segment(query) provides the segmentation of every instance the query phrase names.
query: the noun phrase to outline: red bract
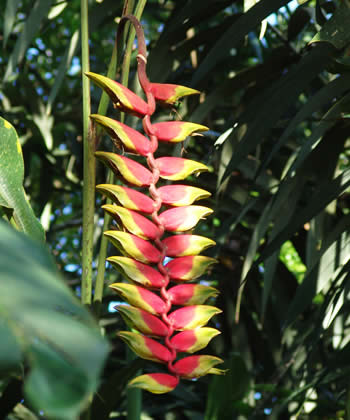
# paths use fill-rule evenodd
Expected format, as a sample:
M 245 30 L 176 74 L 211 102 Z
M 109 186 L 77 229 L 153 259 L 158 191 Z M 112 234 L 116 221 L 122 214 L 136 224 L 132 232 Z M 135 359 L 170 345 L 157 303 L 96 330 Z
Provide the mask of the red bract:
M 183 257 L 175 258 L 166 265 L 166 269 L 171 279 L 178 280 L 192 280 L 197 278 L 203 274 L 207 269 L 212 264 L 216 263 L 216 259 L 204 256 L 187 256 Z
M 111 241 L 114 246 L 120 250 L 123 254 L 128 255 L 135 259 L 149 264 L 152 263 L 158 263 L 161 258 L 161 254 L 159 250 L 148 241 L 142 239 L 137 236 L 121 231 L 112 230 L 104 232 L 104 235 Z
M 124 156 L 120 156 L 114 153 L 106 152 L 96 152 L 96 157 L 108 166 L 118 175 L 120 174 L 127 182 L 131 184 L 139 187 L 148 186 L 152 183 L 152 174 L 147 168 L 131 159 Z
M 115 81 L 109 78 L 92 72 L 89 72 L 85 74 L 96 84 L 100 87 L 108 94 L 112 101 L 115 107 L 122 111 L 128 112 L 139 117 L 145 116 L 149 111 L 147 103 L 129 89 Z
M 115 307 L 121 314 L 127 324 L 134 328 L 138 329 L 142 333 L 147 335 L 156 336 L 166 336 L 168 333 L 168 328 L 164 322 L 163 322 L 157 317 L 141 309 L 128 305 L 123 304 Z
M 195 201 L 201 199 L 210 197 L 211 194 L 207 191 L 202 189 L 186 185 L 166 185 L 158 189 L 158 192 L 163 203 L 168 205 L 177 206 L 186 206 L 191 204 Z
M 142 238 L 147 239 L 155 239 L 159 237 L 160 233 L 159 227 L 148 219 L 147 218 L 132 210 L 129 210 L 119 206 L 106 204 L 102 206 L 103 209 L 114 217 L 121 220 L 125 228 L 130 232 Z
M 120 203 L 124 207 L 131 210 L 134 210 L 149 214 L 153 212 L 154 208 L 154 202 L 151 198 L 144 194 L 143 194 L 136 190 L 118 185 L 105 184 L 101 184 L 96 186 L 97 191 L 101 192 L 110 198 L 114 202 L 117 204 Z
M 151 83 L 151 91 L 154 96 L 155 100 L 168 104 L 173 104 L 179 100 L 182 97 L 195 94 L 199 94 L 200 92 L 196 90 L 183 86 L 173 84 L 169 84 Z
M 102 151 L 96 152 L 96 156 L 109 167 L 125 182 L 142 191 L 118 185 L 102 184 L 96 188 L 114 202 L 101 207 L 114 218 L 120 230 L 109 230 L 104 233 L 121 255 L 113 255 L 107 259 L 128 281 L 110 285 L 128 304 L 117 307 L 124 320 L 134 331 L 122 331 L 117 334 L 141 357 L 163 364 L 168 373 L 152 373 L 139 376 L 130 381 L 130 386 L 142 388 L 154 393 L 163 393 L 171 391 L 177 386 L 180 378 L 194 378 L 210 373 L 223 373 L 214 366 L 222 361 L 218 357 L 204 355 L 185 357 L 179 360 L 177 352 L 193 353 L 207 346 L 210 340 L 219 334 L 218 330 L 205 326 L 213 316 L 221 312 L 218 308 L 204 304 L 208 298 L 213 299 L 218 293 L 217 289 L 201 284 L 189 283 L 206 272 L 209 266 L 217 261 L 213 258 L 199 255 L 202 251 L 216 244 L 213 240 L 189 233 L 177 234 L 192 230 L 201 219 L 213 213 L 210 208 L 191 204 L 197 200 L 210 197 L 210 192 L 190 185 L 162 185 L 170 181 L 181 180 L 209 169 L 204 163 L 178 157 L 162 156 L 156 159 L 154 154 L 159 155 L 158 141 L 168 142 L 170 148 L 173 143 L 184 141 L 189 135 L 208 130 L 205 126 L 191 122 L 167 121 L 152 124 L 151 120 L 157 101 L 172 105 L 181 97 L 200 92 L 182 86 L 167 84 L 150 83 L 146 74 L 146 55 L 141 27 L 135 17 L 127 16 L 121 22 L 128 20 L 135 26 L 140 48 L 138 56 L 138 77 L 147 99 L 147 103 L 131 91 L 113 80 L 93 73 L 87 74 L 95 83 L 107 92 L 117 108 L 142 118 L 145 135 L 114 119 L 95 114 L 91 116 L 92 121 L 102 126 L 115 144 L 123 149 L 123 155 Z M 124 156 L 124 152 L 130 152 L 137 157 Z M 174 285 L 170 282 L 180 282 L 185 284 Z M 166 263 L 166 257 L 175 258 Z
M 199 377 L 205 375 L 209 373 L 214 374 L 222 374 L 226 372 L 222 370 L 214 367 L 223 362 L 220 358 L 212 356 L 202 355 L 197 356 L 192 356 L 186 357 L 182 359 L 175 363 L 174 368 L 178 375 L 184 378 L 190 379 Z
M 173 305 L 197 305 L 202 304 L 210 297 L 214 297 L 218 295 L 218 290 L 213 287 L 206 286 L 199 284 L 181 284 L 168 289 L 168 296 L 171 301 Z
M 142 263 L 134 259 L 120 256 L 113 256 L 106 259 L 115 267 L 115 268 L 123 273 L 125 277 L 135 282 L 151 288 L 161 288 L 166 284 L 166 280 L 162 274 L 154 268 L 148 265 Z
M 143 156 L 147 156 L 151 148 L 150 141 L 144 136 L 137 131 L 120 122 L 107 117 L 96 114 L 90 115 L 91 120 L 92 119 L 106 130 L 118 148 L 121 144 L 129 151 L 137 153 Z
M 207 248 L 215 245 L 214 241 L 208 238 L 196 235 L 185 234 L 183 235 L 176 235 L 170 236 L 162 241 L 167 250 L 167 254 L 169 257 L 173 257 L 191 255 L 197 255 Z
M 176 121 L 171 121 L 169 122 L 161 122 L 153 125 L 153 129 L 159 141 L 163 141 L 175 143 L 184 141 L 187 137 L 192 135 L 198 132 L 207 131 L 208 128 L 199 124 L 195 124 L 190 122 Z
M 211 214 L 213 210 L 209 208 L 201 206 L 193 206 L 187 206 L 175 208 L 170 209 L 163 212 L 159 217 L 165 229 L 172 232 L 181 232 L 189 230 L 193 228 L 198 223 L 200 219 L 206 216 Z
M 186 179 L 189 175 L 194 174 L 198 174 L 201 172 L 209 170 L 207 166 L 201 163 L 192 160 L 175 157 L 163 157 L 156 159 L 156 164 L 160 172 L 160 177 L 164 179 L 174 180 L 172 181 Z
M 204 327 L 191 330 L 183 331 L 175 335 L 170 341 L 173 346 L 177 351 L 182 352 L 193 353 L 198 351 L 206 347 L 210 340 L 220 333 L 217 329 L 211 328 Z

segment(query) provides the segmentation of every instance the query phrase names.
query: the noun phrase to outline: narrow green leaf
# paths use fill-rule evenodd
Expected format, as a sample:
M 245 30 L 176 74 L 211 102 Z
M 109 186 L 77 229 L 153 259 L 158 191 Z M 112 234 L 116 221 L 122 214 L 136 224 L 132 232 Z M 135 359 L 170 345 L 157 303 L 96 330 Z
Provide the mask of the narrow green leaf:
M 50 20 L 54 19 L 61 14 L 63 10 L 67 7 L 68 3 L 68 1 L 64 1 L 52 6 L 50 11 L 48 15 L 48 19 Z
M 288 107 L 292 105 L 298 96 L 327 64 L 335 50 L 328 44 L 320 44 L 306 55 L 301 60 L 295 67 L 290 70 L 286 76 L 277 81 L 274 85 L 267 89 L 252 102 L 245 113 L 240 117 L 238 122 L 230 137 L 225 141 L 233 141 L 237 142 L 236 133 L 241 127 L 246 127 L 246 133 L 240 140 L 234 151 L 233 155 L 220 181 L 221 183 L 228 177 L 243 158 L 255 147 L 261 142 Z M 280 91 L 285 92 L 281 97 Z M 251 9 L 248 13 L 261 3 Z M 304 77 L 299 77 L 301 73 Z
M 285 328 L 297 319 L 300 314 L 311 304 L 315 295 L 331 284 L 337 274 L 337 268 L 349 263 L 350 247 L 350 238 L 348 234 L 344 233 L 338 237 L 328 248 L 324 247 L 320 253 L 320 257 L 309 270 L 302 283 L 298 288 L 296 293 L 290 305 L 289 305 L 284 323 Z M 322 261 L 319 267 L 318 261 Z
M 313 150 L 320 144 L 323 139 L 327 137 L 327 133 L 330 132 L 333 126 L 334 131 L 338 130 L 337 122 L 339 122 L 343 112 L 349 109 L 350 101 L 350 95 L 349 93 L 335 103 L 325 114 L 320 122 L 315 128 L 310 136 L 298 151 L 294 154 L 295 158 L 289 168 L 286 176 L 290 177 L 294 175 L 297 170 L 310 156 Z M 329 152 L 332 152 L 332 148 L 330 148 Z
M 226 374 L 222 376 L 214 376 L 211 380 L 208 391 L 204 420 L 228 420 L 233 418 L 233 414 L 232 407 L 234 402 L 244 398 L 250 387 L 250 375 L 243 358 L 239 353 L 233 353 L 224 366 L 228 370 Z
M 41 99 L 38 99 L 38 112 L 33 115 L 33 121 L 37 126 L 41 134 L 47 150 L 52 150 L 54 142 L 52 132 L 54 124 L 54 118 L 46 113 L 45 107 Z
M 70 40 L 70 42 L 66 49 L 65 53 L 62 59 L 59 67 L 57 71 L 57 76 L 56 76 L 54 84 L 51 89 L 46 108 L 46 115 L 51 114 L 52 107 L 55 99 L 61 86 L 67 71 L 69 68 L 73 57 L 76 52 L 77 48 L 79 44 L 79 32 L 75 31 Z
M 281 136 L 268 154 L 267 158 L 263 161 L 256 177 L 263 173 L 275 155 L 287 142 L 299 124 L 300 124 L 312 115 L 313 112 L 320 109 L 334 99 L 342 95 L 347 90 L 350 83 L 350 75 L 345 74 L 337 78 L 315 93 L 297 113 L 288 125 Z M 327 119 L 325 114 L 324 119 Z
M 36 218 L 30 205 L 27 199 L 23 188 L 24 172 L 24 166 L 21 145 L 20 145 L 16 131 L 10 123 L 0 117 L 0 203 L 6 203 L 6 207 L 14 209 L 14 217 L 19 229 L 26 233 L 37 240 L 44 241 L 45 237 L 43 228 Z
M 294 215 L 287 227 L 272 240 L 264 249 L 261 254 L 258 261 L 263 261 L 284 243 L 288 239 L 302 226 L 318 214 L 321 210 L 345 191 L 350 185 L 350 169 L 345 171 L 333 180 L 323 183 L 308 200 L 308 204 Z
M 15 21 L 16 16 L 16 12 L 21 2 L 21 0 L 7 0 L 4 15 L 4 24 L 3 43 L 3 47 L 5 48 L 8 38 L 10 34 Z
M 22 31 L 15 45 L 14 50 L 11 55 L 8 62 L 4 77 L 4 81 L 7 81 L 9 77 L 13 74 L 15 70 L 17 65 L 21 62 L 28 47 L 32 41 L 33 38 L 39 30 L 42 22 L 47 16 L 52 4 L 52 0 L 37 0 L 33 6 L 29 15 L 23 26 Z
M 288 201 L 292 197 L 297 200 L 301 191 L 297 177 L 283 184 L 283 188 L 280 189 L 279 193 L 272 197 L 265 207 L 253 232 L 244 261 L 242 269 L 240 282 L 241 286 L 238 292 L 236 308 L 236 320 L 238 320 L 239 316 L 241 302 L 246 281 L 249 273 L 253 266 L 256 255 L 262 239 L 265 235 L 270 225 L 279 214 L 284 214 L 284 207 Z M 262 301 L 263 309 L 262 313 L 264 314 L 265 307 L 269 294 L 272 283 L 267 283 L 263 295 Z M 282 219 L 283 227 L 286 221 Z M 277 223 L 278 232 L 280 229 Z M 272 281 L 272 276 L 270 280 Z
M 254 6 L 241 16 L 219 39 L 211 49 L 208 54 L 198 68 L 193 78 L 191 85 L 193 87 L 197 86 L 200 81 L 225 57 L 228 51 L 238 45 L 250 31 L 254 30 L 261 21 L 275 11 L 289 2 L 289 0 L 270 0 L 269 2 L 261 1 Z

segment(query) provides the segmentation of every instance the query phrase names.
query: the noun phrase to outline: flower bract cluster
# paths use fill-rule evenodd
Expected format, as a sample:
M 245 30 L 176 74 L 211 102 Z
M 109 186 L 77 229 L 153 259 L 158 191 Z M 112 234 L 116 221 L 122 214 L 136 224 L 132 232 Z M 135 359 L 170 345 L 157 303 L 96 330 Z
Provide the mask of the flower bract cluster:
M 129 385 L 142 388 L 154 393 L 163 393 L 171 391 L 178 385 L 180 378 L 193 379 L 210 373 L 219 374 L 224 372 L 215 366 L 223 362 L 218 357 L 207 355 L 191 355 L 207 346 L 208 342 L 219 333 L 217 329 L 205 326 L 212 317 L 220 312 L 218 308 L 204 304 L 208 298 L 217 295 L 217 289 L 194 282 L 217 260 L 199 254 L 216 243 L 212 239 L 190 233 L 200 219 L 213 213 L 210 208 L 192 203 L 211 195 L 207 190 L 176 182 L 184 180 L 192 174 L 207 170 L 206 166 L 200 162 L 178 157 L 158 155 L 158 142 L 176 143 L 184 141 L 186 137 L 208 129 L 204 126 L 190 122 L 169 121 L 152 124 L 151 119 L 158 103 L 171 105 L 184 96 L 199 93 L 193 89 L 178 85 L 151 83 L 146 76 L 146 54 L 140 47 L 138 58 L 138 76 L 147 100 L 143 99 L 124 86 L 109 78 L 91 72 L 86 75 L 108 94 L 117 109 L 136 116 L 142 120 L 144 134 L 112 118 L 95 114 L 91 115 L 91 119 L 105 130 L 116 145 L 122 145 L 127 154 L 122 154 L 100 151 L 96 152 L 96 157 L 109 167 L 124 181 L 125 185 L 99 184 L 97 190 L 110 198 L 114 204 L 103 204 L 103 209 L 117 221 L 123 230 L 109 230 L 104 233 L 121 255 L 108 257 L 108 261 L 125 276 L 126 281 L 110 285 L 128 304 L 118 306 L 118 311 L 132 331 L 122 331 L 118 334 L 138 356 L 165 365 L 166 372 L 144 374 L 133 379 Z M 142 156 L 143 164 L 135 160 L 134 155 Z M 137 19 L 129 18 L 134 25 Z M 140 38 L 140 28 L 137 33 Z

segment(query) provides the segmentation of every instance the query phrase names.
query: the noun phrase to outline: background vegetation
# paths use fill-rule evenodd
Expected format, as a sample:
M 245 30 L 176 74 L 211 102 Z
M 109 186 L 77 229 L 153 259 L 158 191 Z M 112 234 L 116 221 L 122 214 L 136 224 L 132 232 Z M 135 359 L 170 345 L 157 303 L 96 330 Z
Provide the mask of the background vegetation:
M 201 90 L 201 96 L 188 98 L 175 110 L 168 111 L 173 117 L 208 125 L 211 130 L 202 137 L 189 140 L 175 152 L 209 165 L 211 172 L 194 179 L 193 184 L 211 191 L 214 197 L 206 203 L 215 210 L 215 216 L 201 223 L 196 232 L 215 239 L 218 245 L 209 253 L 221 261 L 203 280 L 218 287 L 221 293 L 215 304 L 224 310 L 215 321 L 223 333 L 212 342 L 210 351 L 226 360 L 228 375 L 184 383 L 171 394 L 160 396 L 143 393 L 142 419 L 286 419 L 350 419 L 349 378 L 350 368 L 349 275 L 350 259 L 349 215 L 350 156 L 349 141 L 350 79 L 350 6 L 348 1 L 226 0 L 147 0 L 142 19 L 149 47 L 148 72 L 152 81 L 182 84 Z M 90 419 L 124 419 L 127 415 L 126 381 L 139 369 L 148 367 L 138 360 L 130 361 L 115 333 L 123 324 L 112 308 L 116 298 L 106 287 L 98 321 L 112 347 L 101 374 L 109 346 L 100 336 L 94 318 L 76 301 L 58 278 L 56 266 L 75 295 L 81 295 L 82 201 L 83 157 L 82 146 L 82 85 L 80 47 L 80 2 L 76 0 L 8 0 L 0 21 L 2 52 L 0 56 L 0 115 L 15 127 L 23 150 L 24 174 L 18 173 L 16 202 L 9 202 L 4 191 L 21 163 L 7 159 L 8 140 L 1 120 L 0 181 L 0 206 L 4 220 L 23 221 L 23 200 L 22 181 L 31 205 L 46 233 L 46 243 L 55 261 L 54 265 L 40 246 L 0 223 L 0 372 L 0 417 L 10 419 L 75 418 L 97 386 Z M 89 5 L 90 59 L 91 72 L 106 74 L 114 44 L 118 18 L 122 15 L 124 2 L 112 0 L 90 1 Z M 103 219 L 99 207 L 103 197 L 96 195 L 93 270 L 95 279 Z M 42 241 L 43 232 L 34 219 L 24 220 L 24 231 Z M 132 50 L 129 87 L 139 90 L 135 78 L 135 50 Z M 97 112 L 101 91 L 92 87 L 92 111 Z M 116 281 L 117 273 L 107 266 L 106 285 Z M 106 181 L 105 169 L 97 165 L 97 184 Z M 112 149 L 109 140 L 102 138 L 98 149 Z M 129 11 L 140 3 L 129 1 Z M 135 404 L 138 395 L 127 397 Z

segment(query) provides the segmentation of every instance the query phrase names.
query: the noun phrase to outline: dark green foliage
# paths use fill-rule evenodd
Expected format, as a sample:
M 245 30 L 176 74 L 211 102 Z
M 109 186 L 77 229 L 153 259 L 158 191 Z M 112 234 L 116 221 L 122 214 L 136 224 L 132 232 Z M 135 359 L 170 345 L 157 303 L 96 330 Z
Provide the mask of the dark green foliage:
M 219 321 L 222 334 L 211 343 L 212 353 L 224 358 L 231 372 L 225 377 L 186 383 L 167 396 L 143 395 L 143 410 L 154 419 L 184 419 L 263 418 L 284 419 L 299 414 L 299 418 L 344 418 L 348 400 L 349 356 L 349 199 L 349 117 L 350 113 L 349 10 L 347 1 L 311 1 L 290 3 L 280 0 L 268 1 L 186 0 L 174 1 L 148 0 L 142 19 L 149 45 L 148 71 L 152 81 L 182 84 L 201 90 L 202 96 L 188 98 L 175 110 L 169 109 L 169 115 L 207 125 L 212 130 L 201 139 L 189 140 L 175 152 L 209 165 L 212 171 L 190 181 L 193 185 L 211 190 L 214 198 L 208 205 L 215 208 L 215 216 L 202 223 L 199 233 L 215 239 L 219 245 L 210 253 L 222 262 L 204 280 L 211 282 L 222 291 L 215 304 L 224 310 Z M 57 16 L 48 18 L 49 2 L 40 11 L 32 6 L 41 2 L 7 0 L 5 18 L 0 22 L 4 45 L 0 67 L 2 76 L 0 103 L 1 115 L 17 129 L 23 149 L 25 168 L 24 186 L 35 213 L 45 226 L 48 243 L 57 263 L 75 292 L 79 294 L 82 207 L 81 92 L 81 73 L 72 63 L 79 64 L 79 1 L 70 0 Z M 114 336 L 122 324 L 117 315 L 108 312 L 108 306 L 114 297 L 106 290 L 101 312 L 101 323 L 114 347 L 102 376 L 100 390 L 93 404 L 93 418 L 125 418 L 125 384 L 140 366 L 126 364 L 123 346 Z M 90 4 L 91 71 L 106 74 L 116 31 L 114 18 L 122 15 L 122 2 L 106 0 Z M 8 348 L 15 348 L 15 338 L 6 323 L 0 323 L 1 336 L 6 335 Z M 135 50 L 132 55 L 129 86 L 137 91 L 135 80 Z M 92 111 L 97 112 L 100 90 L 92 88 Z M 97 166 L 97 183 L 106 181 L 104 168 Z M 113 283 L 118 275 L 108 267 L 106 283 Z M 95 251 L 97 255 L 101 223 L 96 225 Z M 106 138 L 102 138 L 101 151 L 112 147 Z M 12 351 L 13 366 L 21 355 Z M 38 352 L 37 356 L 46 363 L 48 355 Z M 8 385 L 4 380 L 1 389 L 5 397 Z M 114 401 L 110 387 L 116 387 Z M 103 197 L 97 194 L 98 208 Z M 26 39 L 19 34 L 29 30 Z

